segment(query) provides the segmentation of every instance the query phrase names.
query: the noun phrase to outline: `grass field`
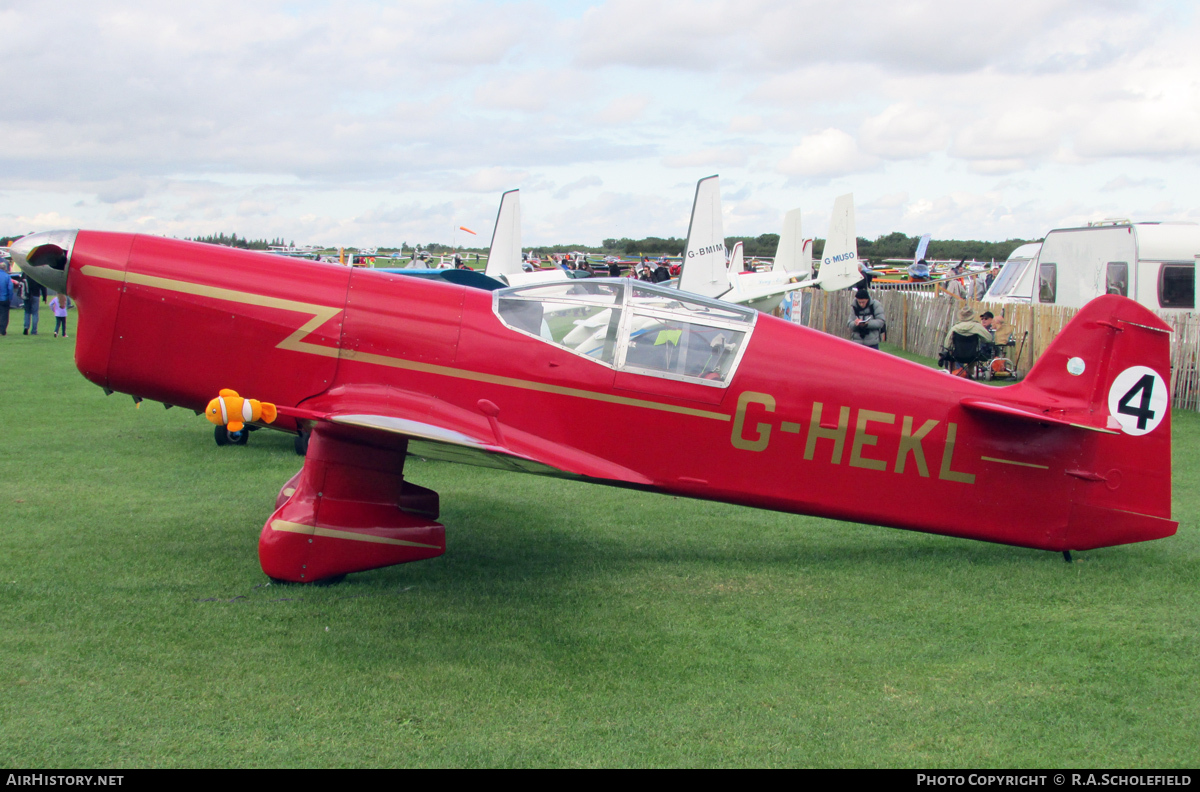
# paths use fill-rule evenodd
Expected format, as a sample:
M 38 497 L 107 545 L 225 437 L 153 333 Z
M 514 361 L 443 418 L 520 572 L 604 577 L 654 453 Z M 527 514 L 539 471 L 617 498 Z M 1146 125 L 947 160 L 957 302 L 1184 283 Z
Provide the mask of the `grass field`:
M 409 462 L 408 477 L 441 493 L 449 552 L 439 559 L 350 576 L 344 584 L 321 588 L 267 586 L 256 559 L 257 537 L 279 487 L 299 466 L 290 435 L 258 431 L 246 447 L 216 448 L 209 423 L 187 411 L 105 395 L 74 371 L 69 341 L 11 335 L 0 341 L 0 414 L 5 419 L 0 488 L 0 764 L 7 766 L 744 766 L 1190 766 L 1200 764 L 1200 550 L 1196 518 L 1200 487 L 1200 415 L 1174 415 L 1176 538 L 1082 553 L 1069 565 L 1058 555 L 431 462 Z

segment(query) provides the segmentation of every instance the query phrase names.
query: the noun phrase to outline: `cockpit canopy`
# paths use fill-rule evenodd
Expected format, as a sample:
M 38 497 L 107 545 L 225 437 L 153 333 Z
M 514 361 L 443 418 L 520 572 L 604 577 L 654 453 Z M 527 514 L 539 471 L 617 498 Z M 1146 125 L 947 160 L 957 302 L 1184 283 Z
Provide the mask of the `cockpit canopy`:
M 723 387 L 731 380 L 756 322 L 757 311 L 660 286 L 626 279 L 581 279 L 496 290 L 494 308 L 501 321 L 509 327 L 618 370 Z

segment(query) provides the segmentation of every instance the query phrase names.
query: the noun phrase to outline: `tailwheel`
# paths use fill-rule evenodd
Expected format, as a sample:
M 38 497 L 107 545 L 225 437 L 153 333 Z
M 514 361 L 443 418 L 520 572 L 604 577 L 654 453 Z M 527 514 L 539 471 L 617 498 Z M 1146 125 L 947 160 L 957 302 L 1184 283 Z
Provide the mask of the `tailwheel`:
M 237 432 L 229 432 L 225 426 L 216 426 L 214 429 L 214 440 L 218 446 L 235 445 L 247 445 L 249 434 L 249 427 L 245 427 L 241 430 Z

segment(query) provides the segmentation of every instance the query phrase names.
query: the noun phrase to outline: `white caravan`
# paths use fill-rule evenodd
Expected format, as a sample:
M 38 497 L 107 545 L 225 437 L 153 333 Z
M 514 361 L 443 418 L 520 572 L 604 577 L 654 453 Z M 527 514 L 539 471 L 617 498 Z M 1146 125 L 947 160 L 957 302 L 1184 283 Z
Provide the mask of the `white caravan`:
M 1035 260 L 1024 271 L 1006 299 L 1079 307 L 1101 294 L 1122 294 L 1155 311 L 1192 311 L 1196 305 L 1195 266 L 1200 250 L 1200 225 L 1192 223 L 1165 223 L 1117 221 L 1105 221 L 1080 228 L 1055 229 L 1048 233 Z
M 1039 242 L 1021 245 L 1011 252 L 983 299 L 990 302 L 1013 303 L 1030 303 L 1032 296 L 1032 274 L 1027 280 L 1025 276 L 1036 268 L 1034 264 L 1043 243 Z

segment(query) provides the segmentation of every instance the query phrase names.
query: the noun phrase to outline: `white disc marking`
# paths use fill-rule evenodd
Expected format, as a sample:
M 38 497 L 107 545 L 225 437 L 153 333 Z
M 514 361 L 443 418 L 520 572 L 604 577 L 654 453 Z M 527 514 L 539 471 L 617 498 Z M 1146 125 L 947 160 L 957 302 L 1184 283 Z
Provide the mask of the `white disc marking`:
M 1114 380 L 1108 393 L 1108 405 L 1110 414 L 1120 425 L 1123 432 L 1133 435 L 1144 435 L 1154 430 L 1165 417 L 1169 403 L 1168 387 L 1161 376 L 1152 369 L 1144 366 L 1134 366 L 1124 370 Z

